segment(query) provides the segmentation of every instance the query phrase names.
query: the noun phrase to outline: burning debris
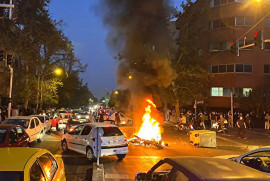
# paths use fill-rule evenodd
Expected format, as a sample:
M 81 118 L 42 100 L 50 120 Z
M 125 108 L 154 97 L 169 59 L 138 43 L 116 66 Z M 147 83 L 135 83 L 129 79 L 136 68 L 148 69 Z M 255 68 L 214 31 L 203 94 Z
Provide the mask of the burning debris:
M 156 106 L 151 99 L 147 99 L 146 101 L 147 105 L 145 108 L 145 113 L 142 118 L 143 123 L 142 124 L 140 128 L 138 133 L 132 138 L 129 141 L 130 143 L 135 144 L 146 146 L 151 146 L 151 145 L 155 146 L 160 149 L 163 149 L 164 146 L 168 146 L 168 144 L 166 144 L 163 142 L 162 141 L 161 135 L 162 131 L 161 130 L 160 123 L 151 115 L 153 107 L 155 110 L 156 108 Z

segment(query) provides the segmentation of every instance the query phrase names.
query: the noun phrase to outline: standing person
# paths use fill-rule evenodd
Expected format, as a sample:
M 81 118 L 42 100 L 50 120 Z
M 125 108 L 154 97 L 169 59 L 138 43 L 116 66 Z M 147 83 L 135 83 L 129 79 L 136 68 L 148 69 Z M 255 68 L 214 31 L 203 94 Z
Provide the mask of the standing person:
M 225 119 L 221 113 L 220 118 L 218 121 L 219 125 L 219 129 L 221 129 L 223 133 L 225 133 L 224 129 L 224 125 Z
M 265 129 L 269 130 L 269 125 L 270 117 L 269 113 L 267 113 L 264 119 L 265 119 Z
M 246 139 L 245 134 L 246 125 L 243 119 L 243 116 L 239 116 L 241 117 L 237 120 L 237 124 L 236 122 L 239 131 L 238 132 L 238 137 L 241 137 L 242 135 L 242 138 Z
M 103 112 L 101 110 L 99 113 L 99 122 L 104 122 Z
M 210 127 L 212 128 L 214 123 L 216 122 L 215 119 L 215 117 L 214 112 L 211 112 L 210 115 L 211 124 Z
M 248 129 L 251 129 L 251 118 L 249 114 L 246 114 L 245 123 Z
M 115 123 L 119 128 L 120 122 L 120 114 L 121 113 L 117 112 L 115 114 Z
M 200 113 L 200 126 L 204 128 L 202 129 L 206 129 L 205 125 L 205 121 L 207 118 L 205 117 L 207 116 L 203 114 L 205 113 Z

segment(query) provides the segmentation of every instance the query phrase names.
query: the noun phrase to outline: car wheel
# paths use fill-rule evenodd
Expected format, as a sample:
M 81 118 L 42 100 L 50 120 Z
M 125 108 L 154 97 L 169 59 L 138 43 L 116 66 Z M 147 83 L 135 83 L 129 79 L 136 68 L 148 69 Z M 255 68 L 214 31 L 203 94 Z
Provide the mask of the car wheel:
M 117 158 L 120 160 L 124 159 L 126 156 L 126 154 L 116 154 Z
M 44 134 L 44 131 L 42 130 L 39 135 L 39 138 L 36 140 L 39 142 L 41 142 L 43 138 Z
M 67 152 L 69 150 L 68 147 L 66 140 L 63 140 L 61 145 L 62 149 L 63 152 Z
M 91 148 L 89 146 L 86 151 L 86 156 L 89 161 L 92 162 L 95 160 L 94 154 Z
M 31 147 L 31 143 L 29 143 L 25 146 L 27 147 Z

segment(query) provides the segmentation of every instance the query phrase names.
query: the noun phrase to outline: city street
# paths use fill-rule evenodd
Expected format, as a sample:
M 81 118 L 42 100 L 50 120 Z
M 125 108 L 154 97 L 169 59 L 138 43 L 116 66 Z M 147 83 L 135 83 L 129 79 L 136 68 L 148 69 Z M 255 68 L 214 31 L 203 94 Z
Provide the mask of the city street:
M 154 147 L 147 147 L 129 144 L 129 153 L 126 158 L 121 161 L 117 160 L 116 156 L 103 157 L 100 159 L 100 163 L 104 164 L 106 180 L 130 180 L 134 179 L 135 173 L 138 171 L 146 171 L 152 167 L 157 162 L 161 159 L 166 157 L 189 156 L 202 156 L 209 157 L 229 155 L 238 155 L 257 148 L 269 145 L 270 131 L 260 130 L 247 130 L 247 135 L 248 139 L 245 140 L 237 137 L 237 130 L 233 129 L 227 134 L 217 134 L 217 148 L 200 148 L 194 147 L 188 144 L 189 138 L 186 134 L 175 131 L 171 126 L 171 124 L 165 123 L 164 125 L 163 141 L 170 145 L 161 150 Z M 41 143 L 34 143 L 33 147 L 45 148 L 52 152 L 55 156 L 63 159 L 65 165 L 65 169 L 67 180 L 91 180 L 92 172 L 92 164 L 86 160 L 85 156 L 74 152 L 70 152 L 63 154 L 61 149 L 60 140 L 63 133 L 62 131 L 57 132 L 53 131 L 46 135 Z M 126 134 L 128 138 L 132 137 L 135 131 L 134 127 L 121 127 L 122 131 Z

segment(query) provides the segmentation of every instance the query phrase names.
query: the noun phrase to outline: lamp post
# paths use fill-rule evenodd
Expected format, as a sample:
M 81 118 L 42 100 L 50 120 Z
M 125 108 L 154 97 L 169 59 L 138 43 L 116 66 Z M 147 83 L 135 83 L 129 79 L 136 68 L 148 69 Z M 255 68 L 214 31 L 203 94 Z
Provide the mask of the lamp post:
M 42 110 L 43 106 L 43 83 L 44 77 L 48 76 L 49 75 L 54 73 L 54 74 L 58 75 L 58 76 L 62 74 L 62 69 L 58 68 L 56 69 L 52 72 L 50 72 L 46 74 L 44 74 L 41 78 L 40 93 L 40 107 Z

